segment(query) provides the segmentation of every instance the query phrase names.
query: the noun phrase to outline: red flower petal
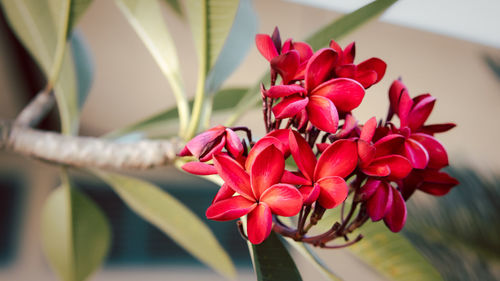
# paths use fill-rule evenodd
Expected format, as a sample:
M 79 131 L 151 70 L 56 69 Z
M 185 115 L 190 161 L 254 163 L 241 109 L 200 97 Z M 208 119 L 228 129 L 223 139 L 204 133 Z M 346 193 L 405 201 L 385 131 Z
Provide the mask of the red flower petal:
M 255 161 L 253 163 L 250 168 L 251 178 L 250 176 L 252 189 L 255 196 L 255 198 L 259 199 L 262 193 L 273 185 L 279 182 L 282 176 L 284 169 L 285 165 L 283 155 L 280 150 L 275 147 L 274 145 L 270 145 L 255 157 Z
M 358 122 L 351 114 L 347 114 L 345 118 L 345 120 L 341 130 L 337 135 L 338 138 L 344 138 L 348 136 L 356 127 L 358 123 Z
M 319 185 L 315 184 L 314 186 L 309 185 L 307 186 L 303 186 L 299 188 L 299 192 L 302 194 L 303 200 L 303 204 L 308 205 L 309 205 L 315 202 L 318 198 L 320 194 L 320 189 Z
M 213 155 L 218 154 L 219 154 L 224 147 L 226 142 L 226 137 L 225 135 L 221 135 L 210 143 L 207 144 L 202 152 L 201 151 L 200 157 L 200 161 L 204 162 L 208 161 L 212 159 Z
M 366 182 L 361 188 L 359 194 L 361 200 L 366 200 L 370 198 L 377 190 L 379 187 L 382 181 L 369 178 Z
M 228 128 L 226 128 L 226 147 L 229 152 L 232 156 L 236 158 L 240 157 L 243 153 L 243 146 L 240 139 L 234 131 Z
M 410 138 L 408 138 L 405 142 L 405 151 L 404 156 L 409 160 L 413 167 L 414 168 L 418 169 L 422 169 L 426 168 L 426 167 L 429 162 L 429 154 L 425 147 L 417 141 L 414 140 Z
M 277 51 L 273 41 L 269 35 L 265 34 L 257 34 L 255 38 L 256 44 L 257 47 L 260 53 L 269 61 L 271 61 L 274 57 L 278 56 L 278 51 Z
M 284 150 L 282 141 L 275 137 L 271 136 L 268 134 L 257 142 L 252 148 L 249 153 L 245 163 L 245 169 L 249 172 L 250 168 L 255 160 L 255 157 L 260 154 L 263 150 L 267 148 L 268 146 L 273 145 L 282 151 Z M 288 134 L 288 129 L 287 131 L 287 136 Z
M 296 131 L 290 130 L 289 137 L 289 143 L 292 156 L 296 163 L 299 169 L 305 177 L 309 180 L 313 180 L 314 170 L 317 162 L 316 157 L 306 140 Z
M 403 127 L 402 128 L 407 126 L 409 121 L 409 116 L 411 109 L 413 105 L 413 102 L 409 95 L 407 91 L 403 91 L 400 97 L 398 105 L 398 110 L 395 112 L 398 114 L 400 121 L 400 127 Z
M 266 203 L 270 208 L 273 214 L 281 216 L 293 216 L 299 213 L 303 203 L 303 199 L 301 194 L 297 188 L 291 185 L 287 184 L 275 184 L 263 192 L 260 201 Z
M 355 46 L 355 42 L 352 42 L 344 48 L 343 52 L 342 61 L 341 63 L 344 64 L 352 64 L 354 61 L 356 50 Z
M 338 53 L 340 59 L 340 56 L 343 52 L 341 46 L 336 42 L 332 39 L 330 42 L 329 47 L 331 48 Z
M 382 219 L 388 212 L 391 208 L 393 203 L 393 199 L 392 188 L 385 182 L 381 182 L 381 183 L 371 198 L 367 202 L 367 212 L 370 217 L 373 221 L 378 221 Z
M 217 172 L 216 168 L 212 165 L 195 161 L 197 162 L 189 162 L 183 165 L 181 168 L 185 171 L 192 174 L 199 175 L 210 175 L 217 174 Z
M 379 163 L 375 162 L 373 165 L 372 163 L 366 167 L 362 167 L 361 169 L 363 173 L 369 176 L 376 177 L 385 177 L 389 175 L 390 175 L 391 171 L 390 166 L 385 163 Z
M 304 42 L 294 42 L 293 45 L 294 49 L 298 51 L 300 56 L 300 61 L 301 63 L 308 60 L 313 54 L 313 51 L 310 45 Z
M 335 133 L 337 129 L 338 125 L 338 114 L 334 104 L 328 99 L 324 97 L 320 96 L 310 96 L 310 98 L 306 108 L 309 119 L 312 124 L 319 129 L 331 133 Z
M 281 147 L 277 146 L 283 153 L 286 159 L 290 154 L 289 141 L 289 129 L 279 129 L 273 131 L 266 135 L 267 136 L 274 137 L 278 139 L 281 143 Z
M 288 96 L 294 94 L 301 93 L 305 93 L 305 89 L 302 87 L 298 85 L 292 84 L 294 85 L 278 85 L 270 87 L 268 91 L 266 92 L 266 96 L 272 98 L 278 98 Z
M 199 158 L 202 153 L 205 149 L 208 143 L 212 142 L 223 134 L 224 134 L 225 127 L 221 126 L 217 126 L 202 133 L 196 136 L 192 139 L 186 144 L 186 148 L 197 158 Z
M 304 177 L 299 173 L 294 173 L 287 170 L 284 170 L 284 172 L 280 182 L 295 185 L 310 185 L 312 184 L 311 180 L 309 180 Z
M 333 69 L 336 63 L 337 59 L 337 53 L 332 49 L 326 48 L 318 51 L 309 59 L 306 69 L 305 80 L 306 85 L 306 89 L 310 92 L 315 88 L 326 80 L 330 76 Z
M 394 113 L 398 113 L 399 109 L 399 107 L 400 97 L 404 90 L 405 91 L 407 92 L 407 89 L 405 85 L 399 80 L 395 80 L 391 85 L 389 92 L 390 107 L 391 109 Z
M 213 157 L 214 164 L 220 177 L 236 192 L 250 200 L 255 200 L 255 198 L 251 188 L 250 181 L 250 177 L 246 171 L 240 166 L 240 164 L 228 156 L 222 155 L 217 155 Z
M 271 232 L 272 226 L 272 214 L 270 208 L 264 203 L 259 203 L 255 209 L 248 214 L 248 218 L 247 231 L 249 241 L 253 244 L 259 244 L 263 242 L 267 238 Z
M 384 218 L 384 221 L 388 228 L 393 232 L 399 232 L 403 227 L 406 221 L 407 213 L 406 205 L 404 200 L 402 196 L 399 191 L 393 189 L 392 192 L 393 198 L 393 202 L 391 208 Z
M 428 96 L 423 99 L 414 106 L 411 111 L 408 117 L 408 123 L 409 127 L 413 130 L 416 130 L 422 126 L 425 122 L 429 116 L 433 109 L 436 100 L 433 96 Z
M 376 83 L 377 78 L 377 74 L 374 70 L 370 70 L 358 71 L 357 69 L 356 74 L 354 79 L 360 83 L 365 89 L 367 89 L 371 86 Z
M 317 95 L 326 97 L 332 101 L 335 105 L 338 110 L 344 112 L 349 112 L 354 109 L 360 105 L 363 99 L 365 92 L 363 86 L 356 81 L 352 79 L 346 78 L 336 78 L 327 81 L 318 86 L 312 91 L 310 95 L 315 96 Z
M 281 76 L 284 84 L 288 84 L 294 77 L 298 69 L 300 64 L 300 59 L 299 54 L 296 50 L 292 50 L 275 57 L 271 61 L 271 67 L 278 72 Z
M 411 138 L 424 146 L 429 155 L 429 162 L 427 167 L 433 169 L 439 169 L 448 165 L 449 164 L 448 160 L 448 156 L 446 151 L 443 145 L 435 138 L 429 135 L 421 133 L 415 133 L 410 136 L 410 140 Z
M 322 178 L 316 183 L 320 188 L 320 194 L 318 200 L 319 204 L 326 209 L 330 209 L 335 207 L 342 203 L 347 198 L 348 192 L 348 187 L 344 179 L 340 177 L 336 176 L 331 176 L 333 177 L 328 177 Z
M 419 189 L 427 193 L 437 196 L 441 196 L 446 194 L 455 186 L 460 183 L 454 178 L 450 176 L 446 173 L 432 170 L 426 170 L 423 181 L 424 181 L 419 187 Z
M 405 139 L 404 137 L 398 134 L 391 134 L 384 137 L 377 141 L 374 145 L 376 150 L 376 154 L 375 157 L 379 157 L 384 156 L 391 154 L 398 154 L 403 152 L 404 151 L 404 147 Z
M 440 133 L 445 132 L 457 126 L 453 123 L 444 123 L 442 124 L 438 124 L 426 125 L 420 128 L 418 131 L 427 134 L 432 135 L 436 133 Z
M 335 74 L 339 77 L 349 78 L 354 79 L 356 78 L 356 69 L 357 69 L 356 65 L 352 64 L 343 64 L 345 65 L 336 66 L 335 70 Z
M 366 71 L 375 71 L 377 75 L 376 79 L 372 84 L 378 83 L 384 76 L 386 71 L 387 65 L 385 62 L 378 58 L 371 58 L 357 65 L 357 71 L 362 73 Z
M 358 140 L 357 145 L 358 150 L 358 154 L 360 161 L 360 168 L 364 168 L 368 167 L 373 160 L 375 155 L 375 147 L 362 140 Z
M 377 127 L 377 122 L 376 117 L 373 117 L 370 119 L 363 125 L 360 136 L 360 139 L 369 143 L 370 143 L 372 139 L 374 134 Z
M 284 98 L 281 102 L 275 105 L 272 110 L 274 115 L 278 119 L 282 119 L 292 117 L 294 116 L 306 107 L 309 102 L 309 100 L 307 97 L 303 98 L 299 96 L 296 95 Z
M 387 155 L 389 156 L 384 156 L 376 159 L 371 163 L 370 167 L 383 166 L 388 166 L 390 170 L 390 175 L 386 178 L 389 180 L 397 180 L 405 178 L 412 170 L 412 166 L 410 162 L 404 157 L 399 155 Z
M 316 180 L 327 177 L 332 176 L 338 176 L 344 178 L 350 174 L 354 169 L 356 167 L 358 158 L 357 151 L 357 146 L 355 142 L 351 140 L 337 140 L 326 149 L 323 153 L 318 160 L 316 168 L 314 173 L 314 177 Z
M 212 202 L 212 204 L 213 204 L 219 201 L 230 198 L 234 195 L 235 191 L 228 186 L 225 182 L 218 191 Z
M 218 201 L 210 206 L 206 211 L 206 217 L 209 219 L 219 221 L 224 221 L 233 220 L 245 215 L 252 211 L 258 205 L 253 201 L 251 201 L 241 196 L 236 196 L 224 200 Z

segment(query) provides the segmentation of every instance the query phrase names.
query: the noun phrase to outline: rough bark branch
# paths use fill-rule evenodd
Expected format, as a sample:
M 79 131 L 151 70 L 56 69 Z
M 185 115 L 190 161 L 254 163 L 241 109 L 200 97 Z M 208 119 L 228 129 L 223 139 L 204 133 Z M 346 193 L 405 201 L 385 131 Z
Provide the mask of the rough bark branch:
M 52 89 L 45 88 L 23 109 L 14 122 L 0 120 L 0 149 L 3 149 L 56 164 L 80 167 L 111 169 L 144 169 L 173 164 L 176 159 L 176 155 L 182 146 L 182 141 L 175 139 L 162 141 L 146 140 L 130 143 L 124 143 L 93 137 L 67 136 L 57 133 L 38 130 L 30 128 L 35 126 L 42 120 L 55 104 L 55 98 Z
M 37 94 L 37 95 L 21 112 L 17 117 L 14 123 L 15 125 L 29 127 L 33 127 L 37 126 L 40 122 L 48 113 L 51 110 L 55 103 L 55 98 L 52 90 L 45 88 Z
M 112 169 L 145 169 L 173 164 L 177 154 L 183 144 L 179 141 L 174 139 L 166 141 L 144 140 L 132 143 L 121 143 L 103 139 L 91 137 L 85 137 L 67 136 L 57 133 L 42 131 L 18 125 L 9 125 L 8 122 L 3 122 L 0 129 L 3 138 L 0 147 L 4 147 L 6 150 L 15 152 L 24 155 L 57 164 L 81 167 Z

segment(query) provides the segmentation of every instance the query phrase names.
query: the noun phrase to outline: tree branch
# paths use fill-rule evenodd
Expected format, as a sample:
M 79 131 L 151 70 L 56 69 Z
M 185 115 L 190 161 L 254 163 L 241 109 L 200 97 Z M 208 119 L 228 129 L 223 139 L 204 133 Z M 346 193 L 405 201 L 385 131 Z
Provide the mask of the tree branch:
M 109 169 L 145 169 L 173 164 L 182 145 L 181 141 L 174 139 L 167 141 L 144 140 L 132 143 L 123 143 L 91 137 L 85 137 L 67 136 L 56 133 L 42 131 L 10 123 L 5 121 L 0 123 L 0 134 L 2 138 L 0 142 L 0 147 L 20 154 L 61 165 L 66 165 L 80 167 L 100 168 Z
M 41 120 L 45 117 L 55 104 L 55 99 L 53 91 L 44 87 L 37 95 L 21 112 L 17 117 L 14 123 L 15 125 L 29 127 L 34 127 L 38 125 Z

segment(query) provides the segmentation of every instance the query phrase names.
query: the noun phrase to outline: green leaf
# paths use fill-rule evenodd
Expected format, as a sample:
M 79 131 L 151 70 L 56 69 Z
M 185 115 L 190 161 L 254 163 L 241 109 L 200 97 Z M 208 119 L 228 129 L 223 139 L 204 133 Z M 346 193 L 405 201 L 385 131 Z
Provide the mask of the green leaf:
M 81 17 L 89 7 L 93 0 L 71 0 L 70 13 L 68 25 L 68 32 L 67 37 L 71 37 L 71 33 Z
M 76 31 L 72 33 L 70 40 L 72 57 L 75 65 L 78 97 L 78 104 L 79 108 L 82 108 L 87 97 L 90 91 L 93 79 L 94 67 L 93 59 L 87 44 L 85 41 L 82 32 Z
M 156 0 L 145 1 L 135 0 L 116 0 L 116 3 L 145 45 L 157 63 L 160 69 L 169 82 L 176 100 L 179 114 L 181 132 L 186 127 L 189 119 L 189 109 L 181 74 L 175 46 L 162 15 L 160 3 Z
M 306 39 L 305 41 L 311 45 L 314 50 L 328 45 L 331 39 L 333 39 L 337 41 L 364 24 L 378 17 L 386 10 L 398 0 L 376 0 L 360 8 L 353 12 L 343 16 L 322 28 Z
M 164 1 L 177 15 L 182 16 L 183 16 L 183 13 L 180 4 L 178 0 L 164 0 Z
M 186 0 L 187 13 L 191 28 L 193 34 L 200 63 L 204 69 L 204 73 L 207 74 L 217 60 L 230 31 L 237 12 L 239 1 L 233 0 Z
M 163 128 L 168 128 L 169 125 L 177 121 L 177 108 L 174 107 L 155 114 L 145 119 L 128 126 L 124 128 L 113 131 L 104 136 L 107 138 L 117 138 L 131 134 L 140 136 L 140 138 L 153 138 L 157 136 L 154 133 L 154 129 Z M 232 109 L 239 99 L 246 93 L 247 89 L 245 88 L 228 88 L 220 91 L 215 95 L 213 103 L 213 111 L 222 111 Z M 190 105 L 194 102 L 191 100 Z M 162 131 L 165 135 L 165 130 Z
M 460 186 L 455 187 L 450 193 L 442 197 L 434 197 L 418 192 L 408 203 L 408 220 L 403 232 L 436 266 L 446 280 L 496 280 L 500 277 L 494 269 L 500 264 L 500 242 L 497 238 L 500 231 L 500 221 L 496 218 L 500 212 L 500 178 L 481 175 L 469 169 L 449 169 L 449 174 L 459 180 Z
M 357 243 L 346 248 L 362 261 L 369 266 L 390 280 L 406 281 L 417 280 L 442 280 L 442 279 L 435 267 L 400 233 L 393 233 L 381 222 L 374 223 L 370 221 L 350 235 L 355 238 L 358 234 L 363 234 L 363 239 Z M 327 210 L 320 221 L 312 230 L 317 234 L 327 231 L 335 222 L 340 220 L 341 207 Z M 351 204 L 351 196 L 345 202 L 345 208 L 349 211 Z
M 301 242 L 298 242 L 290 238 L 285 238 L 285 241 L 289 243 L 292 247 L 315 266 L 324 276 L 330 280 L 335 281 L 341 281 L 342 279 L 333 272 L 315 252 L 311 248 L 309 245 Z
M 257 16 L 250 0 L 241 0 L 239 5 L 233 25 L 225 43 L 214 65 L 208 74 L 205 89 L 206 94 L 213 94 L 217 92 L 224 81 L 230 76 L 243 60 L 248 52 L 254 41 L 253 37 L 249 34 L 256 34 L 257 30 Z
M 388 8 L 398 0 L 377 0 L 368 4 L 353 12 L 343 16 L 317 31 L 306 39 L 305 41 L 311 45 L 313 49 L 318 49 L 327 46 L 331 39 L 333 39 L 337 41 L 354 30 L 359 27 L 380 15 Z M 260 101 L 261 97 L 259 93 L 261 83 L 269 83 L 269 72 L 267 72 L 242 98 L 238 104 L 235 107 L 233 115 L 229 117 L 226 125 L 231 126 L 240 118 L 242 114 L 246 112 L 252 108 Z
M 63 185 L 52 191 L 45 203 L 42 213 L 42 242 L 44 252 L 49 261 L 51 266 L 63 281 L 80 281 L 84 280 L 100 266 L 106 256 L 110 243 L 110 228 L 106 217 L 95 203 L 83 193 L 70 186 L 68 179 L 63 179 Z
M 143 218 L 157 227 L 169 236 L 181 246 L 201 261 L 223 275 L 228 278 L 234 278 L 236 274 L 235 269 L 228 255 L 220 245 L 209 228 L 193 213 L 183 204 L 163 190 L 153 184 L 137 179 L 116 174 L 95 171 L 95 174 L 111 186 L 116 193 L 127 203 L 130 208 Z
M 275 281 L 279 280 L 296 281 L 301 281 L 302 279 L 298 270 L 291 256 L 278 237 L 273 231 L 270 235 L 263 243 L 256 245 L 252 245 L 252 257 L 258 281 Z
M 87 6 L 89 1 L 49 0 L 26 0 L 22 1 L 10 0 L 2 0 L 1 4 L 9 24 L 19 39 L 38 65 L 47 78 L 49 87 L 53 86 L 61 119 L 61 126 L 64 134 L 75 134 L 78 130 L 78 120 L 79 116 L 78 97 L 73 59 L 70 52 L 66 47 L 67 35 Z

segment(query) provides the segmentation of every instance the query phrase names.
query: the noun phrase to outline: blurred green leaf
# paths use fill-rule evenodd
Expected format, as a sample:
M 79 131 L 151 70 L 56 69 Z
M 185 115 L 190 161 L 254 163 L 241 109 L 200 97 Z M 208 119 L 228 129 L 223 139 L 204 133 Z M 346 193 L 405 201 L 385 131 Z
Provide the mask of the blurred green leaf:
M 235 0 L 186 0 L 187 13 L 191 28 L 194 38 L 199 59 L 205 75 L 209 72 L 216 62 L 229 34 L 237 12 L 239 1 Z
M 234 278 L 236 274 L 232 261 L 218 242 L 209 228 L 193 213 L 183 204 L 163 190 L 152 184 L 138 179 L 111 173 L 96 171 L 95 174 L 111 186 L 116 193 L 125 201 L 130 208 L 147 221 L 151 223 L 168 235 L 181 246 L 201 261 L 215 270 L 227 278 Z
M 446 280 L 499 280 L 500 272 L 493 270 L 500 266 L 500 242 L 497 237 L 500 230 L 500 222 L 497 217 L 500 212 L 500 177 L 484 177 L 471 169 L 449 169 L 450 174 L 458 179 L 461 184 L 453 189 L 450 193 L 443 197 L 435 197 L 417 193 L 415 199 L 408 202 L 409 210 L 408 220 L 403 232 L 436 266 Z
M 361 234 L 365 237 L 357 243 L 345 248 L 366 264 L 390 280 L 406 281 L 419 280 L 443 280 L 436 269 L 406 238 L 400 233 L 393 233 L 381 222 L 374 223 L 369 221 L 349 236 L 354 237 Z M 328 230 L 335 222 L 340 220 L 341 207 L 337 207 L 326 211 L 323 217 L 313 229 L 314 233 L 318 234 Z M 351 198 L 347 198 L 345 206 L 346 210 L 350 209 Z
M 66 175 L 63 175 L 63 185 L 52 191 L 45 203 L 42 213 L 42 242 L 44 252 L 49 261 L 51 266 L 63 281 L 83 281 L 100 266 L 106 256 L 110 243 L 110 228 L 106 217 L 95 203 L 83 193 L 72 187 Z
M 330 280 L 335 281 L 341 281 L 342 279 L 333 272 L 324 262 L 314 251 L 308 244 L 296 241 L 290 238 L 285 238 L 286 243 L 287 242 L 295 249 L 304 257 L 314 265 L 324 276 Z
M 257 245 L 252 245 L 252 257 L 258 281 L 275 281 L 279 280 L 296 281 L 301 281 L 302 279 L 298 270 L 293 260 L 288 251 L 275 233 L 271 232 L 270 236 L 263 242 Z
M 322 28 L 307 38 L 305 41 L 311 45 L 313 49 L 317 49 L 328 46 L 329 42 L 333 39 L 337 41 L 356 29 L 379 16 L 398 0 L 376 0 L 348 14 L 343 16 Z
M 226 41 L 214 65 L 208 74 L 205 89 L 206 94 L 214 94 L 218 91 L 222 84 L 234 71 L 240 64 L 248 52 L 254 41 L 252 34 L 256 34 L 257 30 L 257 16 L 250 0 L 241 0 L 239 4 L 235 19 Z
M 145 1 L 135 0 L 116 0 L 116 3 L 145 45 L 157 63 L 162 72 L 169 82 L 177 102 L 180 121 L 180 129 L 185 128 L 189 119 L 189 109 L 186 96 L 175 46 L 162 15 L 160 3 L 156 0 Z
M 318 49 L 327 46 L 332 38 L 337 41 L 354 30 L 359 27 L 380 15 L 393 4 L 398 0 L 376 0 L 360 8 L 353 12 L 343 16 L 317 31 L 306 39 L 305 41 L 310 44 L 313 49 Z M 268 84 L 270 80 L 269 77 L 269 71 L 264 76 L 259 79 L 258 83 L 251 87 L 247 93 L 242 98 L 235 107 L 234 113 L 228 120 L 226 124 L 230 126 L 236 122 L 243 113 L 254 107 L 261 99 L 260 92 L 260 83 Z
M 70 40 L 72 56 L 75 65 L 78 96 L 78 104 L 79 108 L 82 108 L 89 93 L 92 85 L 94 69 L 94 65 L 92 55 L 87 44 L 84 39 L 83 34 L 77 30 L 72 33 Z
M 2 0 L 1 4 L 9 24 L 18 38 L 34 59 L 47 78 L 49 86 L 53 83 L 62 125 L 62 132 L 68 134 L 75 134 L 78 130 L 78 120 L 79 116 L 78 99 L 74 63 L 70 51 L 65 48 L 67 36 L 71 30 L 90 3 L 90 1 L 78 0 L 25 0 L 21 1 L 11 0 Z
M 138 122 L 121 129 L 119 129 L 111 132 L 104 136 L 110 138 L 117 138 L 131 134 L 139 135 L 140 138 L 155 138 L 156 134 L 152 133 L 153 129 L 162 128 L 168 128 L 169 124 L 176 122 L 177 112 L 177 108 L 174 107 L 158 113 Z M 246 88 L 227 88 L 219 91 L 214 97 L 213 108 L 214 111 L 222 111 L 232 109 L 236 103 L 247 90 Z M 167 135 L 166 129 L 164 129 L 163 135 Z M 194 102 L 191 100 L 190 105 Z
M 67 37 L 71 37 L 71 33 L 81 17 L 89 7 L 93 0 L 71 0 L 70 13 L 68 25 L 68 32 Z
M 183 16 L 183 13 L 180 4 L 178 0 L 164 0 L 164 1 L 177 15 L 182 16 Z

